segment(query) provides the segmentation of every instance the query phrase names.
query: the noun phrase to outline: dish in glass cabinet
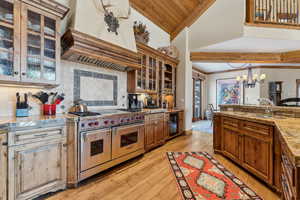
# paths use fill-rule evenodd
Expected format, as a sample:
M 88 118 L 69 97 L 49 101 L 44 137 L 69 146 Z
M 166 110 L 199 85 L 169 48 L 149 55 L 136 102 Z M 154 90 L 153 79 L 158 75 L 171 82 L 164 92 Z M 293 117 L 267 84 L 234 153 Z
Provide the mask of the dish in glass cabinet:
M 52 29 L 48 27 L 45 27 L 44 30 L 45 33 L 49 35 L 55 35 L 55 31 Z
M 11 21 L 13 20 L 13 14 L 8 14 L 10 13 L 6 14 L 5 13 L 4 17 L 6 20 Z

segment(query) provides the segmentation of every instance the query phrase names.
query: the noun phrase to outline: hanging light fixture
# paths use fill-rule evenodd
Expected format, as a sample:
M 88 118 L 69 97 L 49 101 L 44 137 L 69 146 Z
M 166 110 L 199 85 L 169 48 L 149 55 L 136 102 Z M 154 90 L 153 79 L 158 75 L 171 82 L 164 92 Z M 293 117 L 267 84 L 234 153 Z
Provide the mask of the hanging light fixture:
M 249 88 L 255 88 L 255 87 L 257 83 L 264 83 L 264 82 L 266 78 L 266 74 L 261 74 L 260 76 L 257 74 L 253 74 L 252 68 L 250 67 L 248 67 L 248 75 L 239 76 L 238 75 L 236 79 L 238 83 L 242 82 L 244 86 L 244 87 Z

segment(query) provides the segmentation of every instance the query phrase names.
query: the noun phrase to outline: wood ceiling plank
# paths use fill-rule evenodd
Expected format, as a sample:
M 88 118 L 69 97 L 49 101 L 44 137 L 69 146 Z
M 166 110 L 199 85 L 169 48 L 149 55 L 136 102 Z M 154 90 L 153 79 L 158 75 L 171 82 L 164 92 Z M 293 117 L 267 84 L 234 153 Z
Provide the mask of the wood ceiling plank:
M 200 3 L 204 8 L 207 2 L 214 1 L 216 0 L 130 0 L 131 6 L 143 15 L 148 18 L 154 23 L 160 27 L 165 31 L 170 34 L 175 33 L 172 35 L 176 36 L 184 27 L 189 26 L 202 14 L 202 9 L 199 9 Z
M 139 12 L 150 20 L 161 28 L 168 33 L 170 33 L 172 28 L 169 24 L 170 23 L 167 23 L 165 19 L 161 17 L 159 13 L 154 14 L 156 13 L 152 10 L 153 11 L 148 11 L 152 9 L 150 8 L 149 8 L 147 4 L 139 0 L 130 0 L 130 2 L 131 6 Z
M 189 27 L 190 26 L 202 15 L 206 12 L 208 8 L 212 6 L 215 2 L 217 0 L 205 0 L 203 3 L 199 4 L 189 16 L 178 26 L 172 31 L 171 36 L 171 40 L 173 40 L 185 27 Z
M 156 0 L 152 2 L 150 1 L 149 0 L 149 4 L 156 10 L 160 13 L 160 16 L 164 16 L 171 25 L 173 27 L 175 26 L 183 20 L 184 16 L 179 16 L 181 15 L 175 12 L 174 8 L 171 3 L 167 1 Z

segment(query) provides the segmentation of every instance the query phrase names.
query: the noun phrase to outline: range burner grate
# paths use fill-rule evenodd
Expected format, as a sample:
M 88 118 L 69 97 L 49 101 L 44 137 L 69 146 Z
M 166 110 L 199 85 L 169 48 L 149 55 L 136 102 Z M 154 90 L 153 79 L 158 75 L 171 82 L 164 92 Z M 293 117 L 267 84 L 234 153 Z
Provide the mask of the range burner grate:
M 69 114 L 71 114 L 81 117 L 95 116 L 102 115 L 100 113 L 92 112 L 69 112 Z

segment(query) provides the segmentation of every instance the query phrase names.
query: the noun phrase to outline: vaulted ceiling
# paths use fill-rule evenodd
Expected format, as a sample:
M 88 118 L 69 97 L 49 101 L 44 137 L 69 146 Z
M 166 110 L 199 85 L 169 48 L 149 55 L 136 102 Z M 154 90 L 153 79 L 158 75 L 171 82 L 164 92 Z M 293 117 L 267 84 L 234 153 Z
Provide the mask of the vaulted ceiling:
M 171 39 L 174 39 L 185 27 L 189 27 L 217 0 L 130 0 L 131 6 L 137 10 L 142 14 L 164 30 L 171 35 Z

